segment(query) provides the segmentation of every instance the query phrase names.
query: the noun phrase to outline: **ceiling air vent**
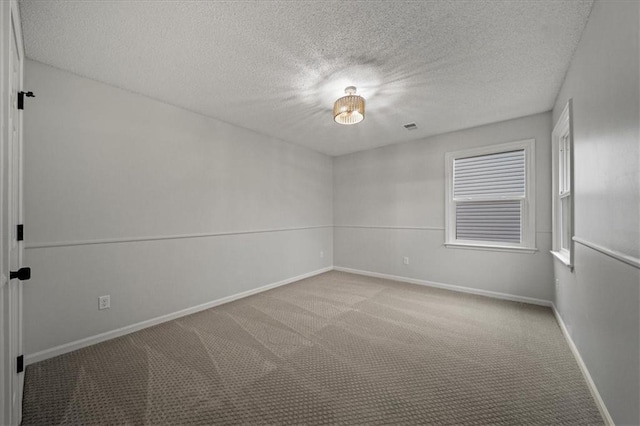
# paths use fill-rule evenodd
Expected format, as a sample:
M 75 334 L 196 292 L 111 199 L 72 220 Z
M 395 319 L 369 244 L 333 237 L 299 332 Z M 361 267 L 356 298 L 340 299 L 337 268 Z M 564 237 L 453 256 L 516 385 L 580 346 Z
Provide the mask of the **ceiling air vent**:
M 414 122 L 406 124 L 403 126 L 408 130 L 413 130 L 417 129 L 417 127 L 416 123 L 412 123 Z

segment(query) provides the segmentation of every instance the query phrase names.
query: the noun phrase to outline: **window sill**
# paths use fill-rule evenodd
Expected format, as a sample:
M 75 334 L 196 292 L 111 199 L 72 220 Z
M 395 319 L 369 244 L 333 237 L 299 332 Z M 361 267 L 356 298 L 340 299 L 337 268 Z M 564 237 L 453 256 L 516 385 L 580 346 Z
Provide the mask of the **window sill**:
M 571 263 L 569 258 L 565 255 L 560 252 L 551 250 L 550 253 L 558 260 L 566 266 L 571 270 L 573 270 L 573 266 Z
M 525 253 L 534 253 L 538 251 L 537 248 L 506 246 L 501 246 L 473 244 L 451 243 L 444 243 L 445 247 L 449 248 L 466 249 L 478 250 L 491 251 L 510 252 Z

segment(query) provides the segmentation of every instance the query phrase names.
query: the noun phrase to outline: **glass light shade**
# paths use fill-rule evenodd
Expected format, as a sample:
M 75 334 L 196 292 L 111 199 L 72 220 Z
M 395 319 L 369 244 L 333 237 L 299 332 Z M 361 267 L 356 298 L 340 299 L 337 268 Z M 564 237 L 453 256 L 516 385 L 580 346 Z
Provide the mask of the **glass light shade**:
M 356 88 L 351 86 L 344 91 L 348 94 L 347 95 L 338 99 L 334 105 L 333 113 L 335 122 L 345 125 L 357 124 L 363 120 L 365 116 L 365 99 L 360 96 L 355 94 Z

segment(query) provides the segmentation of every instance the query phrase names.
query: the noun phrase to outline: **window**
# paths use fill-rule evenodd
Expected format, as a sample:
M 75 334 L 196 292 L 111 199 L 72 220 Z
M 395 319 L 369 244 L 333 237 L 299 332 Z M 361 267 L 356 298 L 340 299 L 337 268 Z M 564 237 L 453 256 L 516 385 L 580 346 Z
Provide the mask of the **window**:
M 535 208 L 534 204 L 535 166 L 534 139 L 450 153 L 446 153 L 446 247 L 479 248 L 512 251 L 535 251 Z
M 573 263 L 572 255 L 573 251 L 573 158 L 572 149 L 573 145 L 572 128 L 572 101 L 570 100 L 558 120 L 552 134 L 553 164 L 553 247 L 552 254 L 567 266 L 572 267 Z

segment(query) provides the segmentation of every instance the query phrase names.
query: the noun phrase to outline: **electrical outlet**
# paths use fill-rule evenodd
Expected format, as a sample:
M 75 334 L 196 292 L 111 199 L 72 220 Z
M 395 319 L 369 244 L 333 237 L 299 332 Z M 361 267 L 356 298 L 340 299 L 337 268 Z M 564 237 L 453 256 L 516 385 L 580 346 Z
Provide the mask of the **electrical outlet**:
M 403 260 L 404 265 L 409 265 L 409 257 L 404 257 Z
M 324 251 L 320 251 L 320 258 L 324 258 Z
M 106 295 L 104 296 L 100 296 L 99 299 L 99 310 L 108 309 L 110 308 L 110 295 Z
M 556 288 L 558 288 L 560 283 L 559 279 L 557 277 L 555 280 L 555 284 Z

